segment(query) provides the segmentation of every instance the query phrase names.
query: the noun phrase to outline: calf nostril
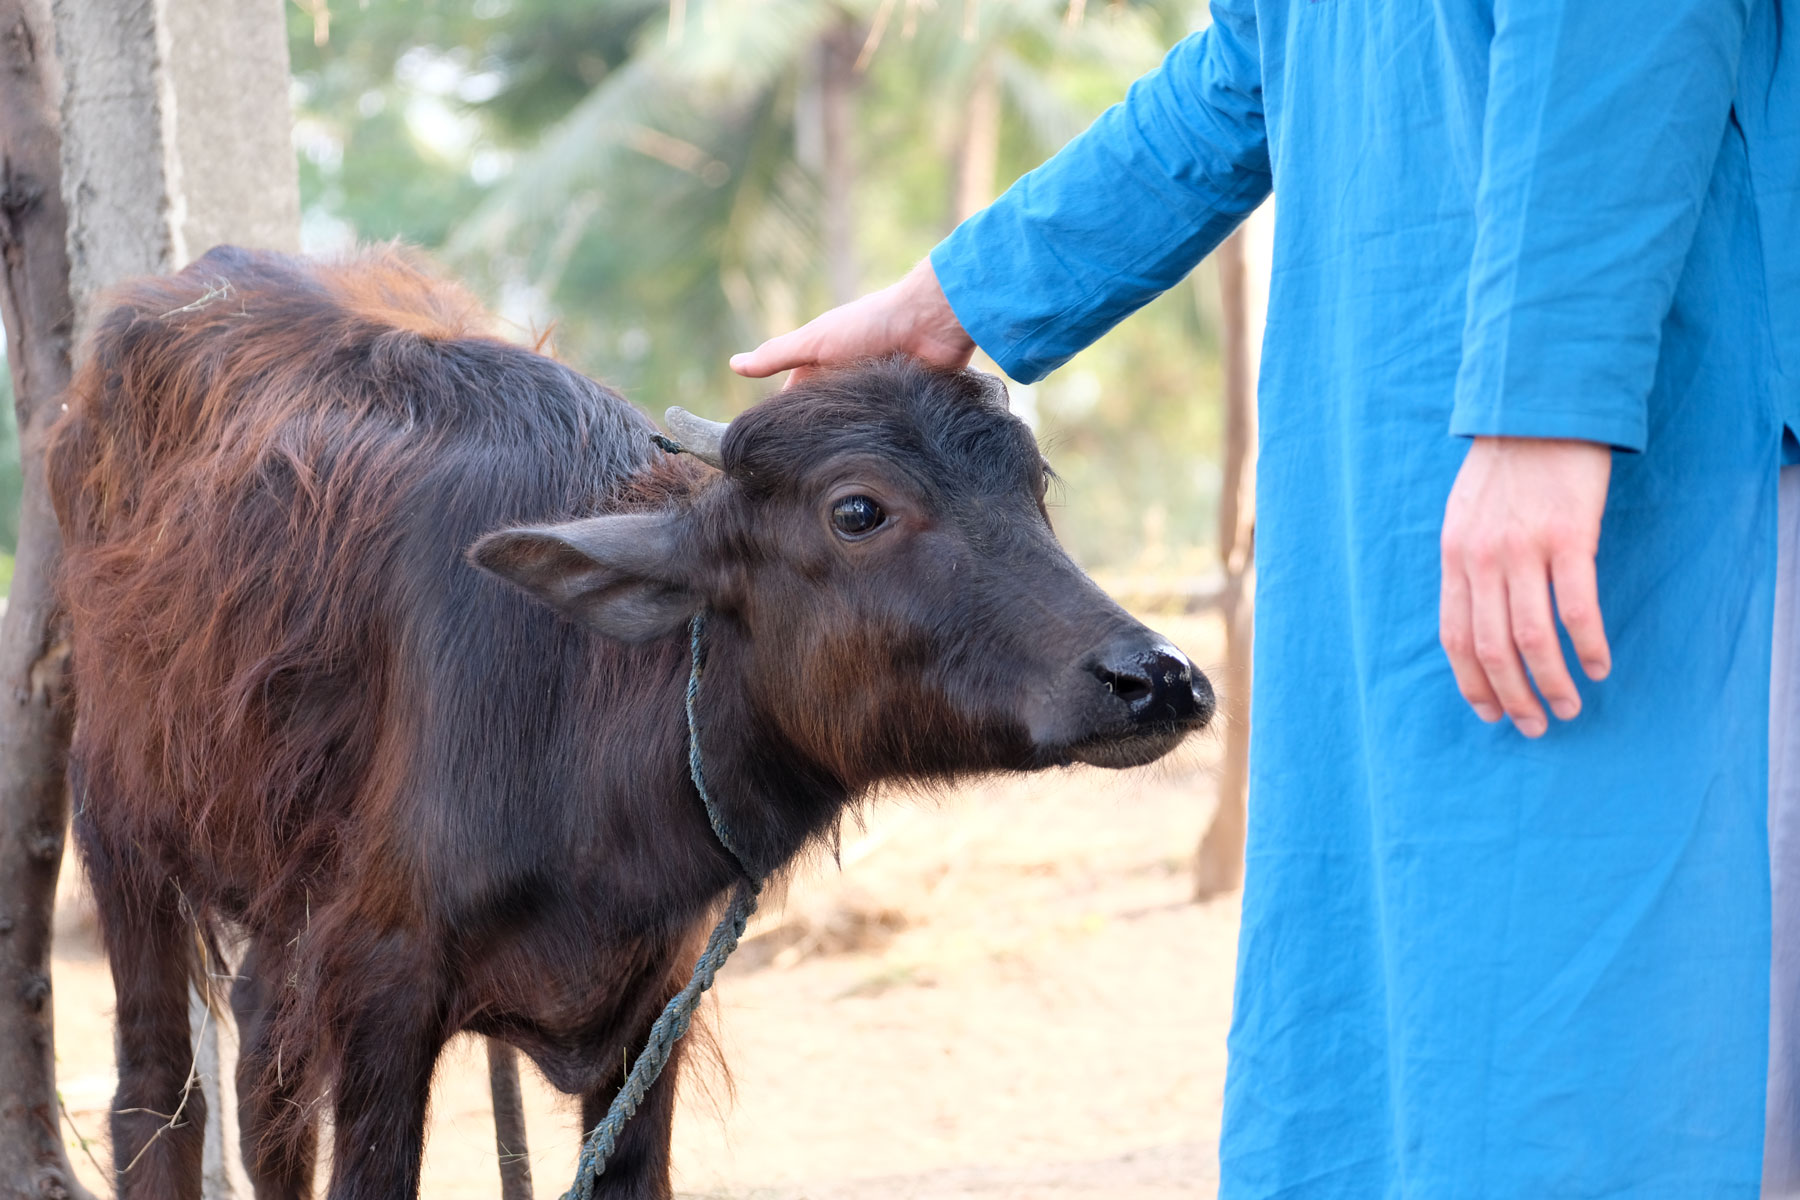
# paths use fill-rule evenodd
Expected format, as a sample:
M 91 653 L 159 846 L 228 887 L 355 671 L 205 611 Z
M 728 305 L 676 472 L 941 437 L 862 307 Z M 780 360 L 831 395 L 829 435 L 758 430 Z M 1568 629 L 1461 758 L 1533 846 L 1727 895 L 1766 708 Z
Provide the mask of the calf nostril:
M 1110 692 L 1132 706 L 1155 692 L 1155 685 L 1151 677 L 1136 664 L 1130 666 L 1096 667 L 1093 673 Z

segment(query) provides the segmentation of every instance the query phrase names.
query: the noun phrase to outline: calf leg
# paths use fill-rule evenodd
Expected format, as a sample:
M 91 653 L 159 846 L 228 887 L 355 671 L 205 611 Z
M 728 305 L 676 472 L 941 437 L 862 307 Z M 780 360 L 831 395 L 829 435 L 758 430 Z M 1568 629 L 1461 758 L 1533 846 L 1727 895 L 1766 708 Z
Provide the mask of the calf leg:
M 678 1043 L 660 1077 L 647 1092 L 639 1110 L 625 1126 L 595 1190 L 595 1195 L 610 1200 L 670 1200 L 673 1194 L 670 1176 L 670 1154 L 674 1105 L 681 1050 Z M 605 1117 L 618 1088 L 612 1086 L 583 1094 L 581 1108 L 583 1138 Z
M 297 1090 L 304 1064 L 282 1061 L 272 1039 L 278 999 L 286 986 L 287 957 L 261 939 L 252 939 L 232 989 L 231 1000 L 238 1027 L 240 1046 L 237 1074 L 241 1153 L 257 1200 L 307 1200 L 311 1197 L 317 1145 L 317 1123 L 310 1114 L 296 1114 L 301 1099 Z
M 353 998 L 340 1007 L 341 1067 L 335 1090 L 333 1161 L 329 1200 L 410 1200 L 418 1194 L 425 1122 L 432 1074 L 446 1034 L 432 956 L 425 955 L 409 939 L 390 934 L 352 959 L 340 956 L 332 967 L 333 993 Z
M 110 851 L 84 819 L 76 828 L 93 886 L 116 993 L 116 1039 L 118 1078 L 111 1119 L 116 1194 L 120 1200 L 199 1200 L 206 1105 L 196 1076 L 189 1027 L 189 989 L 195 944 L 193 930 L 180 914 L 175 886 L 152 869 Z

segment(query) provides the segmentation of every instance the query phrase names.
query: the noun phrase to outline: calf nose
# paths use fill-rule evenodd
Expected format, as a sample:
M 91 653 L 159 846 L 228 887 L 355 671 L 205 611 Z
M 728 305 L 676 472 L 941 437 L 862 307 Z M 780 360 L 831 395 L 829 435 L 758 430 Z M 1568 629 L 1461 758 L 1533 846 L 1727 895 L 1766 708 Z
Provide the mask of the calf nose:
M 1137 723 L 1205 723 L 1212 715 L 1215 701 L 1210 683 L 1180 652 L 1165 644 L 1147 647 L 1141 646 L 1104 656 L 1092 671 L 1111 693 L 1127 704 L 1132 720 Z

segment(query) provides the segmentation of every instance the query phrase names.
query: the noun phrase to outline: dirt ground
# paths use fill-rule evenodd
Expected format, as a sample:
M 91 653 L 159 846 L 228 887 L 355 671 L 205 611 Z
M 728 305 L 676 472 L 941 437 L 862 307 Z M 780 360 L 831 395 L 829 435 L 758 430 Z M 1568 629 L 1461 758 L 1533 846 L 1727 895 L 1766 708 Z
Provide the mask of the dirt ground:
M 1153 768 L 1120 773 L 1084 769 L 974 784 L 933 799 L 885 798 L 870 807 L 864 828 L 846 827 L 841 868 L 827 859 L 803 867 L 782 902 L 762 913 L 707 1004 L 707 1020 L 730 1077 L 699 1059 L 685 1072 L 674 1149 L 679 1194 L 725 1200 L 901 1200 L 943 1197 L 1150 1200 L 1212 1196 L 1237 925 L 1236 899 L 1190 904 L 1189 856 L 1211 812 L 1218 738 L 1204 736 Z M 73 886 L 60 914 L 55 996 L 60 1076 L 73 1127 L 70 1150 L 88 1186 L 109 1195 L 87 1153 L 105 1163 L 105 1111 L 113 1084 L 110 977 Z M 478 1041 L 459 1038 L 443 1056 L 435 1086 L 423 1195 L 434 1200 L 490 1200 L 499 1193 L 483 1052 Z M 579 1138 L 574 1111 L 528 1068 L 525 1084 L 535 1194 L 555 1198 L 569 1185 Z M 1151 620 L 1204 666 L 1223 660 L 1215 622 L 1167 618 Z M 229 1079 L 232 1031 L 225 1023 L 223 1055 Z

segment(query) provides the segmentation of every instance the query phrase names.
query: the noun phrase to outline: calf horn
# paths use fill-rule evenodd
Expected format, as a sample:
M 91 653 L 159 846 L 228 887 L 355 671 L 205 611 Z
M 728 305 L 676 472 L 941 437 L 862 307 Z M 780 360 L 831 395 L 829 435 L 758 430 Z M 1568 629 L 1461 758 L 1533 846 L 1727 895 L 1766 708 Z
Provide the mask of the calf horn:
M 665 424 L 679 442 L 682 449 L 716 469 L 723 469 L 721 451 L 722 439 L 729 425 L 696 416 L 679 407 L 671 407 L 665 413 Z

